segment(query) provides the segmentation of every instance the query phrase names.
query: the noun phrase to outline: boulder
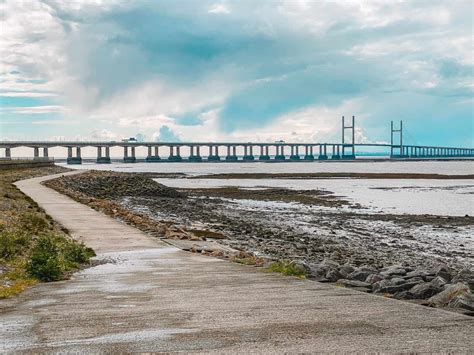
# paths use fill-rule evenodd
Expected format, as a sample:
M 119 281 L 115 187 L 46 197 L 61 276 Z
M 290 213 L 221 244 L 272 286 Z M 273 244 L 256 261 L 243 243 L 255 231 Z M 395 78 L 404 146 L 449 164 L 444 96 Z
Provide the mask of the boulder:
M 425 299 L 430 297 L 440 292 L 441 292 L 441 288 L 434 285 L 430 282 L 428 283 L 420 283 L 414 286 L 407 291 L 407 297 L 413 299 Z
M 469 287 L 465 284 L 461 283 L 457 283 L 446 286 L 444 290 L 433 296 L 428 299 L 427 303 L 433 306 L 442 307 L 446 306 L 457 297 L 465 294 L 470 292 Z
M 400 266 L 391 266 L 389 267 L 383 268 L 380 273 L 384 278 L 391 278 L 395 276 L 403 276 L 407 274 L 407 273 L 406 269 Z
M 331 270 L 325 275 L 326 279 L 327 279 L 332 282 L 335 282 L 340 279 L 344 279 L 344 275 L 343 275 L 338 271 L 340 270 L 335 269 L 333 270 Z
M 403 291 L 409 290 L 413 287 L 420 283 L 420 281 L 416 281 L 418 282 L 408 282 L 398 285 L 392 285 L 380 288 L 377 292 L 384 293 L 394 294 L 398 292 Z
M 378 274 L 371 274 L 366 278 L 365 282 L 372 284 L 377 282 L 383 280 L 384 278 Z
M 464 309 L 468 311 L 474 311 L 474 294 L 470 293 L 465 293 L 463 294 L 455 297 L 448 305 L 449 307 L 456 308 Z
M 371 289 L 372 287 L 372 285 L 368 283 L 362 281 L 343 279 L 341 279 L 337 281 L 337 284 L 340 285 L 347 287 L 351 287 L 364 288 Z
M 441 266 L 436 269 L 436 276 L 439 276 L 446 280 L 448 282 L 450 282 L 452 280 L 454 272 L 452 269 L 446 266 Z
M 474 271 L 470 269 L 465 268 L 460 271 L 453 277 L 452 282 L 452 283 L 456 283 L 461 282 L 467 284 L 472 292 L 474 292 Z
M 390 280 L 388 279 L 383 279 L 383 280 L 376 282 L 373 284 L 372 285 L 372 289 L 374 293 L 379 292 L 380 292 L 380 290 L 392 285 Z
M 447 281 L 443 278 L 441 276 L 437 276 L 432 280 L 431 279 L 430 283 L 433 287 L 441 289 L 447 284 Z
M 347 278 L 348 275 L 352 273 L 355 269 L 353 266 L 347 264 L 342 266 L 337 270 L 344 276 L 342 277 Z
M 308 267 L 308 273 L 309 277 L 314 279 L 318 281 L 329 281 L 326 277 L 327 274 L 331 271 L 335 270 L 339 268 L 339 264 L 336 263 L 329 260 L 326 260 L 318 264 L 309 264 Z
M 428 281 L 425 279 L 428 277 L 433 277 L 435 276 L 435 272 L 421 269 L 418 269 L 407 273 L 404 277 L 405 279 L 409 279 L 413 278 L 418 277 L 422 278 L 424 281 Z
M 407 282 L 406 280 L 400 277 L 393 277 L 395 278 L 391 278 L 391 281 L 392 285 L 396 286 L 397 285 L 403 284 L 403 283 Z
M 369 275 L 370 275 L 374 273 L 373 271 L 369 271 L 361 270 L 358 269 L 354 271 L 347 276 L 347 279 L 361 281 L 365 281 Z

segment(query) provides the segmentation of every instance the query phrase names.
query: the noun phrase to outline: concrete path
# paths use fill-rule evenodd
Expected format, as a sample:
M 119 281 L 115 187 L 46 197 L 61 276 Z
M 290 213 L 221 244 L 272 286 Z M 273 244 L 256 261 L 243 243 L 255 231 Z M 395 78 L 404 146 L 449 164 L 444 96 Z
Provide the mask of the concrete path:
M 474 320 L 469 317 L 305 280 L 268 273 L 255 268 L 181 251 L 74 201 L 41 185 L 42 177 L 18 182 L 18 187 L 36 201 L 54 218 L 100 253 L 98 257 L 111 262 L 79 272 L 69 281 L 37 285 L 14 299 L 0 301 L 0 352 L 164 352 L 175 351 L 260 353 L 307 352 L 474 352 Z

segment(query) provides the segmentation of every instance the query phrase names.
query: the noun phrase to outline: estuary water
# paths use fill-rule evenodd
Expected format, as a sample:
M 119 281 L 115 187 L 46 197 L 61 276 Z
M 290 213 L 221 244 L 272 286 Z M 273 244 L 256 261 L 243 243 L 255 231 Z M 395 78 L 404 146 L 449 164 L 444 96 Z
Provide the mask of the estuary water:
M 284 188 L 300 190 L 327 190 L 351 202 L 360 204 L 364 213 L 417 214 L 425 214 L 445 216 L 455 216 L 474 215 L 474 179 L 441 180 L 431 179 L 362 179 L 341 178 L 309 179 L 211 179 L 161 178 L 156 181 L 171 187 L 186 188 L 213 188 L 234 186 L 244 188 Z M 465 175 L 474 173 L 474 161 L 423 161 L 405 162 L 385 161 L 371 162 L 309 162 L 263 163 L 257 162 L 245 163 L 147 163 L 125 164 L 121 163 L 104 165 L 96 164 L 86 164 L 68 167 L 79 169 L 91 169 L 124 172 L 181 173 L 195 177 L 202 175 L 226 173 L 332 173 L 413 173 L 436 174 Z

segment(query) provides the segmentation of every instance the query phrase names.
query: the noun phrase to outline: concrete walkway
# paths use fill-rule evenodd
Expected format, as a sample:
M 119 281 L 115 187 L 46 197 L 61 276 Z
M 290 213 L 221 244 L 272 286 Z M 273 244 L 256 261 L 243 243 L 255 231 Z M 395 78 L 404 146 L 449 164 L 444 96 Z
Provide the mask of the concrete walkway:
M 291 352 L 474 352 L 474 320 L 469 317 L 305 280 L 268 273 L 253 267 L 235 264 L 210 257 L 184 252 L 149 237 L 145 234 L 76 202 L 41 185 L 42 177 L 16 183 L 18 187 L 36 201 L 54 218 L 100 253 L 98 257 L 111 262 L 79 272 L 69 281 L 37 285 L 14 299 L 0 301 L 0 351 L 53 352 L 161 352 L 176 351 L 262 353 Z

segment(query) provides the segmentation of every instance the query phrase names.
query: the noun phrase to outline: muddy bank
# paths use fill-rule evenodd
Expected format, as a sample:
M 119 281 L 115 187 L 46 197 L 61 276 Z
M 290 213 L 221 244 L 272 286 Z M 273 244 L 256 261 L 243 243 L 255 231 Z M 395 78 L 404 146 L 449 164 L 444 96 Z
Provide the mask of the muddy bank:
M 139 174 L 114 174 L 115 183 L 125 185 L 114 189 L 127 192 L 118 194 L 114 192 L 96 194 L 98 181 L 108 181 L 100 177 L 103 173 L 93 172 L 51 181 L 50 186 L 81 199 L 90 205 L 162 238 L 196 241 L 212 240 L 220 244 L 255 256 L 261 260 L 291 260 L 311 278 L 325 282 L 337 282 L 341 285 L 403 299 L 420 300 L 441 306 L 451 305 L 469 311 L 472 306 L 471 290 L 474 285 L 472 235 L 474 221 L 473 217 L 447 217 L 406 215 L 368 214 L 351 212 L 345 201 L 326 191 L 304 191 L 280 189 L 260 190 L 238 188 L 169 190 L 162 185 L 158 191 L 156 185 L 143 181 Z M 451 290 L 452 297 L 438 301 L 430 299 L 446 290 Z M 138 194 L 134 194 L 134 187 L 138 181 L 150 188 L 150 193 L 145 189 Z
M 323 172 L 319 173 L 229 173 L 211 174 L 195 176 L 190 176 L 189 179 L 270 179 L 316 179 L 339 178 L 364 179 L 428 179 L 443 180 L 474 179 L 474 174 L 461 175 L 439 174 L 411 173 L 344 173 Z

